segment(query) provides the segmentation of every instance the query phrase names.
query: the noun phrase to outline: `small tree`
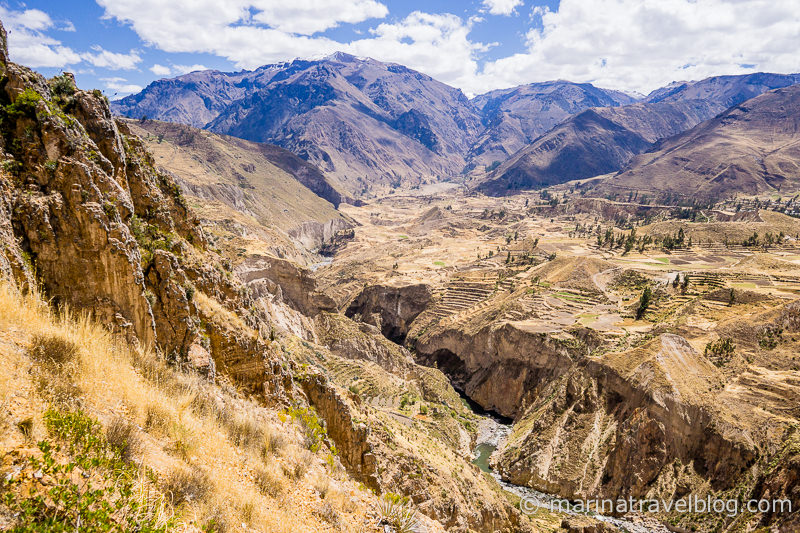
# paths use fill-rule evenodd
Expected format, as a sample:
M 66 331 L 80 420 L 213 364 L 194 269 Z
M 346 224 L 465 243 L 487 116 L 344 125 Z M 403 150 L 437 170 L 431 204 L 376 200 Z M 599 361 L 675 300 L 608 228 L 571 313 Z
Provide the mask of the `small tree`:
M 648 285 L 643 291 L 640 297 L 639 304 L 636 313 L 636 318 L 637 320 L 642 318 L 649 307 L 651 302 L 652 295 L 650 287 Z

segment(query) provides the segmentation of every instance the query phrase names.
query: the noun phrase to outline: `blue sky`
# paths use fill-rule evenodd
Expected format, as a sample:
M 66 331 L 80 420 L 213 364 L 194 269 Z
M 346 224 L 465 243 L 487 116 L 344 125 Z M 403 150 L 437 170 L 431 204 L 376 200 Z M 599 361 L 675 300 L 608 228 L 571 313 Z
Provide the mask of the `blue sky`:
M 81 87 L 102 89 L 112 98 L 138 91 L 153 80 L 204 68 L 236 70 L 299 57 L 321 57 L 337 50 L 405 64 L 472 94 L 531 82 L 562 78 L 630 91 L 646 92 L 675 80 L 698 79 L 711 75 L 765 71 L 800 72 L 800 56 L 795 52 L 800 41 L 800 4 L 795 0 L 494 0 L 291 0 L 119 0 L 21 1 L 0 0 L 0 17 L 9 33 L 11 59 L 33 67 L 49 76 L 64 70 L 74 72 Z

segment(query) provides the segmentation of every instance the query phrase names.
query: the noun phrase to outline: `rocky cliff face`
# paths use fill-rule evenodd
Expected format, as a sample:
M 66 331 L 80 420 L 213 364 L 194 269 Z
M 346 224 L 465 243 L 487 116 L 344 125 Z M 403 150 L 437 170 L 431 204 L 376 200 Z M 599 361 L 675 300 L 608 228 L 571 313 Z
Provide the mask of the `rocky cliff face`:
M 249 307 L 248 297 L 222 265 L 217 255 L 207 250 L 207 239 L 172 177 L 156 169 L 152 157 L 126 125 L 113 119 L 106 99 L 100 93 L 78 90 L 71 75 L 67 74 L 48 80 L 27 68 L 8 62 L 3 41 L 0 59 L 3 76 L 0 98 L 2 119 L 0 145 L 4 162 L 0 178 L 3 194 L 2 229 L 8 236 L 4 255 L 5 271 L 29 286 L 34 275 L 48 297 L 76 309 L 92 313 L 96 319 L 135 342 L 153 345 L 172 361 L 185 362 L 213 378 L 219 369 L 235 380 L 249 373 L 252 389 L 261 392 L 275 370 L 279 376 L 286 370 L 265 363 L 266 345 L 255 340 L 251 329 L 260 322 L 270 322 L 266 315 L 251 315 L 236 323 L 214 320 L 215 315 Z M 248 372 L 237 370 L 243 363 Z
M 720 380 L 715 367 L 703 359 L 686 340 L 676 335 L 664 334 L 644 348 L 608 361 L 582 361 L 561 382 L 552 384 L 548 391 L 550 397 L 533 405 L 499 460 L 508 476 L 526 484 L 573 497 L 646 498 L 661 490 L 668 491 L 698 475 L 710 480 L 716 489 L 731 486 L 755 461 L 758 453 L 750 437 L 740 429 L 718 425 L 715 415 L 697 401 L 698 380 L 704 381 L 707 388 L 713 388 Z M 696 373 L 690 385 L 669 381 L 679 365 L 691 365 Z M 616 364 L 624 360 L 627 367 L 623 372 Z
M 413 320 L 429 306 L 432 300 L 431 287 L 425 284 L 403 284 L 399 285 L 371 285 L 367 287 L 350 303 L 345 312 L 346 316 L 372 325 L 380 329 L 382 334 L 394 342 L 403 343 Z
M 445 328 L 434 329 L 418 338 L 414 343 L 418 355 L 425 363 L 438 368 L 445 372 L 457 387 L 485 409 L 510 418 L 517 417 L 525 407 L 541 394 L 543 385 L 561 376 L 571 367 L 573 358 L 578 357 L 578 351 L 570 348 L 569 343 L 545 335 L 531 334 L 511 324 L 491 324 L 474 331 Z
M 166 317 L 160 308 L 156 314 L 147 297 L 147 274 L 155 265 L 154 256 L 143 258 L 133 228 L 162 236 L 173 234 L 185 243 L 191 240 L 200 248 L 204 244 L 202 232 L 192 223 L 172 184 L 148 168 L 148 161 L 135 142 L 128 141 L 113 119 L 102 95 L 77 90 L 68 74 L 50 83 L 28 69 L 11 63 L 3 56 L 3 149 L 6 162 L 3 178 L 7 205 L 12 211 L 5 216 L 12 220 L 15 236 L 20 238 L 20 250 L 29 257 L 48 294 L 79 308 L 90 309 L 100 320 L 131 331 L 144 342 L 159 342 L 169 349 L 188 348 L 182 335 L 174 335 L 162 326 Z

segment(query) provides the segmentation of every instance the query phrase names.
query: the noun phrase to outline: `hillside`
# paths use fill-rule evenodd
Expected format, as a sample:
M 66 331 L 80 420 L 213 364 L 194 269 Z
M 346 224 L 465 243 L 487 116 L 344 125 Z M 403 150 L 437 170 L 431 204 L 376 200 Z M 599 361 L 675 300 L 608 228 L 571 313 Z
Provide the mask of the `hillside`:
M 699 118 L 708 114 L 708 106 L 702 102 L 697 102 L 693 105 L 673 104 L 651 104 L 639 103 L 624 107 L 591 109 L 584 111 L 560 124 L 515 154 L 486 177 L 475 181 L 474 187 L 485 193 L 495 195 L 523 189 L 533 189 L 616 171 L 635 155 L 645 151 L 659 138 L 679 132 L 696 124 Z
M 232 249 L 257 248 L 302 262 L 314 259 L 310 252 L 332 238 L 336 231 L 349 227 L 350 223 L 335 208 L 342 199 L 318 169 L 287 151 L 275 146 L 255 143 L 178 124 L 156 121 L 126 120 L 128 127 L 143 140 L 158 166 L 170 172 L 179 182 L 188 200 L 211 232 Z
M 647 101 L 624 106 L 591 109 L 572 117 L 537 139 L 514 155 L 487 176 L 473 182 L 473 187 L 488 194 L 505 194 L 514 190 L 536 188 L 617 171 L 625 166 L 633 156 L 649 150 L 655 142 L 687 130 L 713 117 L 729 107 L 768 90 L 793 84 L 799 79 L 798 75 L 755 74 L 743 76 L 722 76 L 680 85 L 667 91 L 658 91 Z
M 685 199 L 718 199 L 738 194 L 749 195 L 775 192 L 790 193 L 800 188 L 800 84 L 774 90 L 742 103 L 680 135 L 664 140 L 652 151 L 636 157 L 625 170 L 598 185 L 596 191 L 601 194 L 619 192 L 626 194 L 631 190 L 657 197 L 668 195 Z
M 339 53 L 318 61 L 299 61 L 259 69 L 259 75 L 240 73 L 234 76 L 257 77 L 258 83 L 244 84 L 247 90 L 231 101 L 232 92 L 224 92 L 222 99 L 214 97 L 210 107 L 200 107 L 191 119 L 180 119 L 173 110 L 174 92 L 179 101 L 195 86 L 191 80 L 176 78 L 174 88 L 165 82 L 153 83 L 139 95 L 129 97 L 114 104 L 115 111 L 130 116 L 185 121 L 194 125 L 208 118 L 207 129 L 253 141 L 273 143 L 289 150 L 315 165 L 332 178 L 336 189 L 353 196 L 448 179 L 458 175 L 464 166 L 466 152 L 480 131 L 479 115 L 460 91 L 403 66 L 359 58 Z M 149 108 L 151 102 L 162 102 L 158 109 Z
M 471 102 L 479 110 L 486 128 L 471 148 L 468 157 L 468 168 L 481 172 L 496 161 L 503 162 L 520 149 L 570 116 L 588 108 L 618 106 L 636 102 L 635 98 L 621 92 L 597 88 L 588 83 L 580 84 L 564 81 L 556 81 L 523 85 L 513 88 L 492 91 L 475 97 Z

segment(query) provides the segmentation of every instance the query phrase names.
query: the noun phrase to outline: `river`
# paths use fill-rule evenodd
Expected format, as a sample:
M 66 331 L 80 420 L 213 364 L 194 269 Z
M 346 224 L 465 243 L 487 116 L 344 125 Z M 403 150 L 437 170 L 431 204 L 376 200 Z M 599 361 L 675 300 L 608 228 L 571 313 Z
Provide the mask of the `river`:
M 527 487 L 512 484 L 505 481 L 490 467 L 490 458 L 494 451 L 503 444 L 510 434 L 512 428 L 510 424 L 506 423 L 486 413 L 477 413 L 484 417 L 478 427 L 478 434 L 473 452 L 473 463 L 483 471 L 492 475 L 503 489 L 522 498 L 527 509 L 532 511 L 537 507 L 546 509 L 551 508 L 552 502 L 564 499 L 556 495 L 546 494 Z M 566 514 L 575 515 L 584 514 L 602 522 L 615 526 L 621 531 L 626 531 L 630 533 L 665 533 L 669 531 L 663 526 L 656 526 L 637 523 L 630 520 L 591 513 L 579 513 L 569 509 Z M 553 506 L 563 511 L 563 507 Z

